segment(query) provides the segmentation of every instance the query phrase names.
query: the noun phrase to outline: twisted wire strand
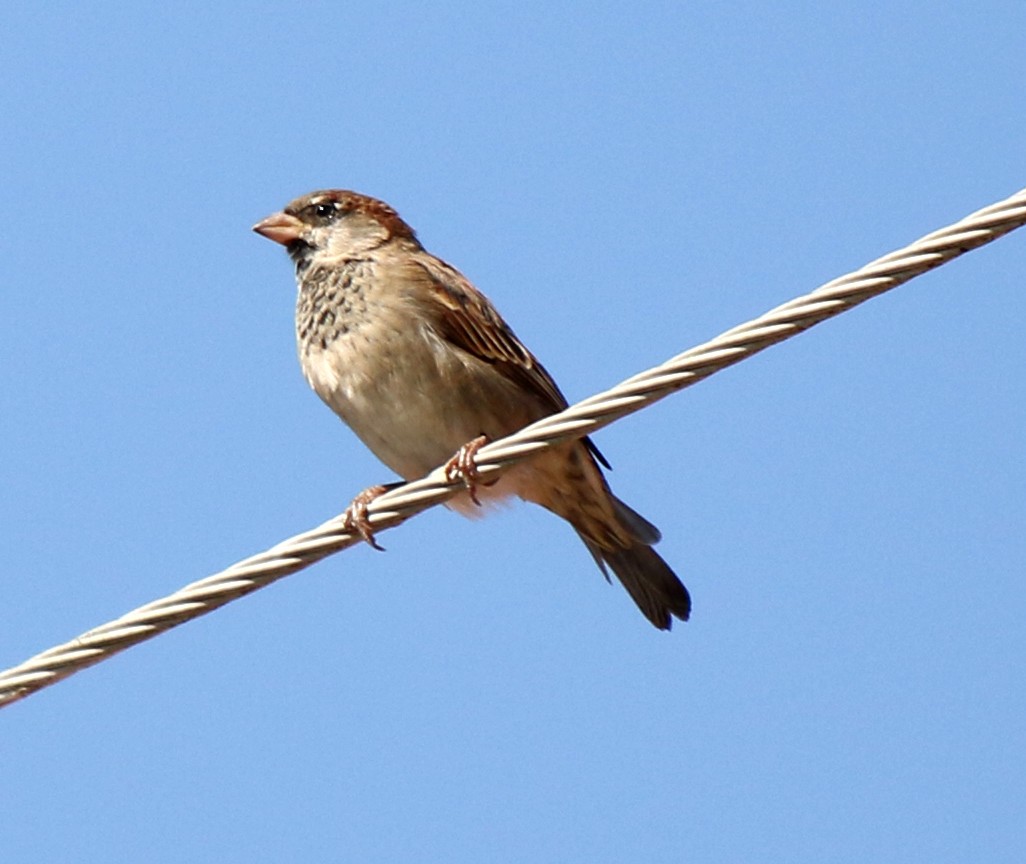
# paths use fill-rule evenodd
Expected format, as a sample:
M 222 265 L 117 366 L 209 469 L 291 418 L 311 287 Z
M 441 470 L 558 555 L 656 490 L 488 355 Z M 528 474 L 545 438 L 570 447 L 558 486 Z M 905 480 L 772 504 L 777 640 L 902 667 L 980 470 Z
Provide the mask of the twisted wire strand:
M 475 460 L 483 482 L 489 482 L 513 465 L 554 444 L 587 435 L 694 383 L 967 252 L 994 240 L 1026 223 L 1026 188 L 1007 199 L 984 208 L 943 229 L 937 230 L 906 246 L 769 311 L 620 384 L 479 449 Z M 0 707 L 10 704 L 136 644 L 235 600 L 361 541 L 360 536 L 347 532 L 341 515 L 225 569 L 41 653 L 0 674 Z M 448 480 L 442 467 L 423 478 L 397 488 L 372 501 L 368 508 L 368 520 L 376 533 L 395 526 L 428 508 L 443 502 L 464 488 L 461 482 Z

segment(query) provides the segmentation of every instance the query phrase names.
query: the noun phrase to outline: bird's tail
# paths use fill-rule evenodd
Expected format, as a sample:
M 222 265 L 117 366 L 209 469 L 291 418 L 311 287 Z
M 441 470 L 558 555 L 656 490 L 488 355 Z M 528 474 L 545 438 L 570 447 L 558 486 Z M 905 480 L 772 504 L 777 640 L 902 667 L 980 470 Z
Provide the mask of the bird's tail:
M 609 492 L 617 518 L 629 539 L 630 545 L 612 544 L 608 541 L 601 543 L 577 529 L 579 535 L 605 575 L 612 570 L 646 618 L 656 627 L 663 630 L 670 630 L 674 616 L 685 622 L 690 616 L 691 600 L 687 589 L 673 571 L 652 547 L 661 538 L 658 529 L 630 507 Z
M 581 538 L 607 578 L 610 570 L 618 578 L 646 618 L 659 629 L 670 630 L 673 617 L 687 621 L 692 604 L 688 591 L 672 570 L 652 548 L 660 539 L 660 533 L 656 527 L 612 494 L 592 453 L 579 442 L 572 442 L 543 454 L 511 471 L 499 481 L 507 484 L 505 491 L 542 506 L 569 522 Z

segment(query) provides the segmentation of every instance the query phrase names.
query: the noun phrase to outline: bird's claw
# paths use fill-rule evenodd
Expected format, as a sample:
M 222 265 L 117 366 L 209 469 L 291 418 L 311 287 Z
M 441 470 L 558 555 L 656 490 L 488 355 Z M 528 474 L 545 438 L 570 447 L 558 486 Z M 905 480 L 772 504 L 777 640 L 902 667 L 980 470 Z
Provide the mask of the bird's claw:
M 343 513 L 343 528 L 349 533 L 356 533 L 375 550 L 385 551 L 384 547 L 378 544 L 368 517 L 368 505 L 389 490 L 386 485 L 375 485 L 364 490 L 354 497 Z
M 476 505 L 481 506 L 481 502 L 476 493 L 476 488 L 481 482 L 476 462 L 476 453 L 489 442 L 488 436 L 482 435 L 477 438 L 461 446 L 457 452 L 446 464 L 444 469 L 446 480 L 450 482 L 461 480 L 466 488 L 470 498 Z

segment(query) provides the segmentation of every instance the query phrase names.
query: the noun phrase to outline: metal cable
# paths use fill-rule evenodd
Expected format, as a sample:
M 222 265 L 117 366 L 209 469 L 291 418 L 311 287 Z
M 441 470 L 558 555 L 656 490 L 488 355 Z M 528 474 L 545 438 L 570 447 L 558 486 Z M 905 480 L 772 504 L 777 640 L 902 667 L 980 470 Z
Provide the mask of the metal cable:
M 899 285 L 970 250 L 990 242 L 1026 223 L 1026 189 L 955 223 L 765 313 L 620 384 L 480 449 L 475 457 L 482 482 L 490 481 L 514 464 L 556 443 L 587 435 L 743 359 Z M 93 629 L 68 642 L 49 649 L 0 674 L 0 708 L 124 650 L 273 582 L 361 540 L 345 531 L 339 515 L 316 528 L 286 540 L 265 551 Z M 460 482 L 447 481 L 441 467 L 422 479 L 404 485 L 375 499 L 368 507 L 368 520 L 376 532 L 391 528 L 427 508 L 443 502 L 464 488 Z

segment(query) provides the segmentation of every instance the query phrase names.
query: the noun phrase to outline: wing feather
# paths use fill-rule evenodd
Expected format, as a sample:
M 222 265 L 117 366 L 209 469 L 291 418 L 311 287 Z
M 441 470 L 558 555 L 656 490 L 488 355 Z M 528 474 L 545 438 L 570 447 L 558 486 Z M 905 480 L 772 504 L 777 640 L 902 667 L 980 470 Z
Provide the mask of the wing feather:
M 502 374 L 537 397 L 543 406 L 555 414 L 568 406 L 567 400 L 549 373 L 518 338 L 488 299 L 454 268 L 433 256 L 417 256 L 412 265 L 420 269 L 438 312 L 436 318 L 441 335 L 455 346 L 492 365 Z M 584 443 L 593 456 L 606 468 L 611 467 L 589 438 L 584 438 Z

